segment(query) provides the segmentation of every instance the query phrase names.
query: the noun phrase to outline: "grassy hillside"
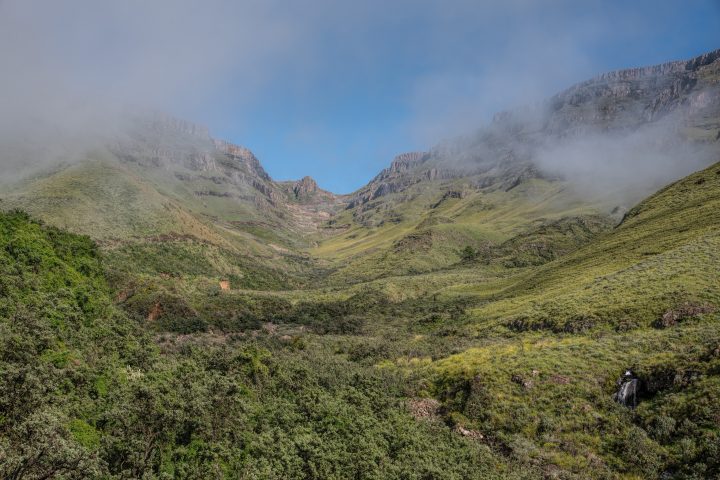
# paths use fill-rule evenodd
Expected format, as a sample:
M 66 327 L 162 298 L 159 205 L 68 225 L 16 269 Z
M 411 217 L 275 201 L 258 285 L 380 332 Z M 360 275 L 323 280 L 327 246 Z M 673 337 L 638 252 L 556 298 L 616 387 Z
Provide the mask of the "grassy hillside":
M 717 254 L 720 238 L 720 168 L 717 164 L 663 189 L 630 211 L 620 225 L 581 249 L 515 280 L 498 293 L 486 298 L 493 301 L 472 312 L 485 322 L 500 318 L 506 326 L 517 329 L 550 329 L 554 331 L 588 330 L 603 324 L 618 328 L 631 328 L 650 325 L 666 311 L 688 302 L 720 304 L 717 287 L 718 258 Z
M 567 478 L 706 478 L 720 473 L 720 461 L 716 447 L 720 434 L 717 424 L 718 365 L 720 285 L 717 281 L 720 259 L 716 254 L 719 229 L 720 163 L 669 186 L 633 208 L 619 225 L 598 235 L 566 255 L 545 259 L 540 265 L 506 266 L 507 258 L 522 258 L 524 239 L 563 238 L 563 232 L 579 228 L 578 223 L 554 222 L 525 237 L 499 243 L 505 256 L 473 258 L 452 269 L 410 276 L 389 276 L 358 285 L 269 294 L 284 305 L 273 319 L 277 337 L 304 338 L 308 349 L 329 348 L 355 364 L 368 365 L 404 378 L 404 394 L 463 436 L 502 453 L 515 467 L 540 470 L 545 476 Z M 618 379 L 629 369 L 640 382 L 636 410 L 614 402 Z
M 228 281 L 233 289 L 248 288 L 266 290 L 293 288 L 312 280 L 317 268 L 306 255 L 290 249 L 287 238 L 292 237 L 290 228 L 273 228 L 256 224 L 261 215 L 257 209 L 236 201 L 236 209 L 220 208 L 227 213 L 223 218 L 211 215 L 207 201 L 193 194 L 193 188 L 201 188 L 195 183 L 180 180 L 165 170 L 120 162 L 115 155 L 107 151 L 90 152 L 85 161 L 44 171 L 5 187 L 1 205 L 5 208 L 22 208 L 50 224 L 89 236 L 99 243 L 105 257 L 112 289 L 121 298 L 133 293 L 134 298 L 126 305 L 138 319 L 145 319 L 153 308 L 159 308 L 168 318 L 159 320 L 166 324 L 173 323 L 171 308 L 179 304 L 184 315 L 182 332 L 193 326 L 203 329 L 210 319 L 198 313 L 202 306 L 215 299 L 221 281 Z M 186 168 L 186 175 L 203 176 Z M 238 226 L 239 217 L 247 220 Z
M 548 231 L 543 232 L 546 252 L 525 250 L 526 258 L 516 260 L 518 266 L 524 263 L 540 263 L 565 253 L 584 243 L 593 235 L 610 227 L 612 221 L 608 214 L 611 209 L 601 204 L 585 201 L 562 182 L 537 179 L 524 180 L 508 191 L 496 184 L 481 188 L 475 187 L 483 177 L 471 177 L 449 181 L 421 182 L 400 193 L 387 195 L 374 206 L 344 212 L 333 219 L 334 225 L 349 225 L 344 231 L 322 242 L 310 253 L 339 265 L 329 278 L 329 283 L 353 283 L 392 275 L 415 274 L 454 267 L 474 257 L 482 257 L 488 262 L 504 256 L 504 252 L 511 243 L 528 243 L 533 233 L 561 220 L 597 217 L 584 232 L 569 229 L 561 234 L 567 241 L 557 246 Z M 363 223 L 365 216 L 374 223 L 368 226 Z
M 622 473 L 640 478 L 654 478 L 662 472 L 675 478 L 711 477 L 720 471 L 716 398 L 718 391 L 718 307 L 720 303 L 720 258 L 717 254 L 720 238 L 720 163 L 665 188 L 631 210 L 620 225 L 575 252 L 517 276 L 467 288 L 455 286 L 444 289 L 445 295 L 461 291 L 482 305 L 469 310 L 461 325 L 466 334 L 475 336 L 475 346 L 443 359 L 420 361 L 408 367 L 406 360 L 387 362 L 389 368 L 420 370 L 435 378 L 431 391 L 444 401 L 449 421 L 482 433 L 507 446 L 524 465 L 544 465 L 548 472 L 571 471 L 581 475 L 613 476 Z M 629 368 L 640 380 L 640 405 L 633 411 L 612 401 L 617 379 Z

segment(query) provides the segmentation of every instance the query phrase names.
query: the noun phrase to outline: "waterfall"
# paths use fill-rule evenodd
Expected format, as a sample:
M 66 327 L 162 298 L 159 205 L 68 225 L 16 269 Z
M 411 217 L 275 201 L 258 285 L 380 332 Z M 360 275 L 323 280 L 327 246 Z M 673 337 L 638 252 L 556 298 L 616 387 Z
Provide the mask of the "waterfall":
M 636 408 L 637 403 L 638 378 L 637 380 L 629 369 L 618 381 L 618 390 L 614 397 L 617 402 L 629 408 Z

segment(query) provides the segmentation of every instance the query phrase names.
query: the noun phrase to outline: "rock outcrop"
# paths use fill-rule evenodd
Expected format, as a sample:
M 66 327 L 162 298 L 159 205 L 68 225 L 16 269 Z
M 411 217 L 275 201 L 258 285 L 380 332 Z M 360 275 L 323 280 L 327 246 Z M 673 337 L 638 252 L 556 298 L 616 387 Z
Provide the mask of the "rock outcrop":
M 223 140 L 213 139 L 213 143 L 216 149 L 222 153 L 237 161 L 243 162 L 253 174 L 265 181 L 271 181 L 271 177 L 269 176 L 253 153 L 248 149 Z
M 423 164 L 428 157 L 426 153 L 422 152 L 409 152 L 398 155 L 394 158 L 389 167 L 384 169 L 372 180 L 364 187 L 353 194 L 347 208 L 353 208 L 367 203 L 370 201 L 389 194 L 398 192 L 422 180 L 411 173 Z
M 545 112 L 545 133 L 565 136 L 584 132 L 593 129 L 607 130 L 636 128 L 644 123 L 656 121 L 669 114 L 685 109 L 684 116 L 696 114 L 699 109 L 711 107 L 720 110 L 720 94 L 717 83 L 717 73 L 720 69 L 720 50 L 715 50 L 690 60 L 670 62 L 659 65 L 608 72 L 573 86 L 559 93 L 540 106 Z M 512 112 L 510 116 L 518 117 L 518 112 Z M 508 114 L 499 118 L 507 120 Z M 520 116 L 527 114 L 519 111 Z
M 305 176 L 300 180 L 294 183 L 292 187 L 292 191 L 296 198 L 306 198 L 311 196 L 318 192 L 319 188 L 315 180 L 308 176 Z

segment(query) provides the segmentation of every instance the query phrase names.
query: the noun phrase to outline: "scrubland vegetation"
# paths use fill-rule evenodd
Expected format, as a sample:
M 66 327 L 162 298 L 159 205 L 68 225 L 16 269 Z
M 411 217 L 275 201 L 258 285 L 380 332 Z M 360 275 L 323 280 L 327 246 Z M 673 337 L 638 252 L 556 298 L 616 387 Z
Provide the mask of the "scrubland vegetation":
M 542 228 L 543 255 L 514 266 L 506 260 L 527 235 L 469 255 L 459 250 L 456 266 L 416 275 L 390 276 L 348 285 L 322 282 L 323 270 L 306 289 L 282 289 L 277 276 L 252 269 L 244 258 L 189 239 L 99 249 L 91 239 L 46 226 L 16 210 L 0 216 L 1 363 L 0 472 L 3 478 L 541 478 L 707 478 L 720 474 L 720 332 L 718 328 L 719 282 L 720 166 L 716 165 L 664 189 L 629 212 L 618 226 L 598 229 L 570 247 L 566 233 L 593 220 L 564 221 Z M 630 369 L 641 384 L 635 409 L 614 402 L 617 379 Z M 221 290 L 216 278 L 228 278 L 231 290 Z
M 145 326 L 131 319 L 112 303 L 96 246 L 88 239 L 43 226 L 18 211 L 0 216 L 0 233 L 2 241 L 2 344 L 0 348 L 2 393 L 2 415 L 0 423 L 0 474 L 4 478 L 471 478 L 483 474 L 489 477 L 516 470 L 489 448 L 455 435 L 441 424 L 418 422 L 408 412 L 404 399 L 407 384 L 398 373 L 352 362 L 319 337 L 312 335 L 283 339 L 266 332 L 248 338 L 240 334 L 185 336 L 164 334 L 155 339 Z

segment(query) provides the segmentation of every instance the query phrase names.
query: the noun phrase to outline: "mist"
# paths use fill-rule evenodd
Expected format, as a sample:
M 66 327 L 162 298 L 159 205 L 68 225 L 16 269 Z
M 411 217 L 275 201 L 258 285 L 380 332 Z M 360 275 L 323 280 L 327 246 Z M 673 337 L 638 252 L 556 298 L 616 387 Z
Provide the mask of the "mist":
M 242 6 L 230 2 L 150 1 L 131 0 L 120 2 L 73 0 L 62 2 L 36 0 L 0 1 L 0 58 L 4 67 L 0 82 L 0 142 L 26 145 L 56 145 L 61 152 L 74 145 L 82 148 L 114 136 L 136 112 L 160 111 L 181 115 L 204 103 L 217 101 L 216 93 L 232 78 L 240 100 L 250 97 L 262 81 L 267 66 L 286 59 L 283 55 L 294 40 L 296 30 L 288 18 L 273 16 L 273 2 L 244 2 Z M 4 149 L 1 164 L 19 166 Z M 26 162 L 42 161 L 33 155 Z
M 533 158 L 540 170 L 547 174 L 560 177 L 567 181 L 576 192 L 584 198 L 608 202 L 612 205 L 628 208 L 667 184 L 708 166 L 720 160 L 720 146 L 711 144 L 686 141 L 678 133 L 676 119 L 655 125 L 650 125 L 631 132 L 594 132 L 570 139 L 547 141 Z
M 646 8 L 654 2 L 640 2 L 636 7 L 594 0 L 579 5 L 569 0 L 527 1 L 412 0 L 352 2 L 317 0 L 301 4 L 285 0 L 151 0 L 101 1 L 0 0 L 0 151 L 1 177 L 58 160 L 71 161 L 122 133 L 137 112 L 163 112 L 208 126 L 212 134 L 251 148 L 275 178 L 296 178 L 308 174 L 341 191 L 352 191 L 374 176 L 395 154 L 409 150 L 423 150 L 489 122 L 495 112 L 540 100 L 573 83 L 610 69 L 635 66 L 642 51 L 645 64 L 678 57 L 672 49 L 648 49 L 659 30 L 666 37 L 686 35 L 676 20 L 676 7 L 684 2 Z M 563 153 L 542 159 L 550 171 L 560 168 L 546 158 L 585 158 Z M 571 165 L 566 173 L 579 177 L 585 169 Z M 709 8 L 711 1 L 694 8 Z

